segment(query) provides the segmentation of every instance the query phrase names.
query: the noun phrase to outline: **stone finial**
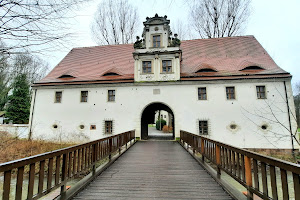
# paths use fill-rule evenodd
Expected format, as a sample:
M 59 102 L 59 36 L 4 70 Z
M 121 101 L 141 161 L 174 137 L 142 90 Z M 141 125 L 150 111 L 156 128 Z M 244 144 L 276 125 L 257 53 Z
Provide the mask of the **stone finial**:
M 167 15 L 165 15 L 164 18 L 167 19 Z
M 177 32 L 176 34 L 175 32 L 174 37 L 177 38 L 178 36 Z
M 156 12 L 155 17 L 158 17 L 158 14 Z
M 135 43 L 134 42 L 134 47 L 135 49 L 139 49 L 143 48 L 143 42 L 142 38 L 141 41 L 139 36 L 136 36 L 136 40 L 137 39 Z
M 148 18 L 150 17 L 146 17 L 146 20 L 150 19 Z

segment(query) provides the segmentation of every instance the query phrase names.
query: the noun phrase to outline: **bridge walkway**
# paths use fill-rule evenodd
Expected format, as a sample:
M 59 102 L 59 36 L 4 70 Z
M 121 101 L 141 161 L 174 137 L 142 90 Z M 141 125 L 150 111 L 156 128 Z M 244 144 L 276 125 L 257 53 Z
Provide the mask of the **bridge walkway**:
M 171 199 L 220 199 L 224 200 L 229 199 L 233 199 L 224 190 L 197 162 L 197 161 L 176 142 L 172 141 L 139 141 L 123 155 L 111 166 L 99 176 L 73 199 L 112 199 L 116 200 L 123 199 L 162 199 L 166 200 Z

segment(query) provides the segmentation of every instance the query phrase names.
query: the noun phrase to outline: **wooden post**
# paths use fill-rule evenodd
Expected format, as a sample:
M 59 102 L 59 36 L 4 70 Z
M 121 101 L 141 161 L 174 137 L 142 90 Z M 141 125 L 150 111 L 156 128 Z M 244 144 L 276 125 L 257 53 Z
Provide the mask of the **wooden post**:
M 216 157 L 217 171 L 217 177 L 220 178 L 221 172 L 221 167 L 220 169 L 221 163 L 221 149 L 219 145 L 216 145 Z
M 196 141 L 195 140 L 195 136 L 191 137 L 193 138 L 193 142 L 192 140 L 193 143 L 190 144 L 194 144 L 193 145 L 192 149 L 193 147 L 193 153 L 194 155 L 196 150 L 195 149 L 196 144 L 195 146 Z
M 69 153 L 64 153 L 66 154 L 63 154 L 62 172 L 62 175 L 61 180 L 63 184 L 61 185 L 61 189 L 60 194 L 63 200 L 65 198 L 66 186 L 67 172 L 68 168 L 67 163 L 68 165 L 68 157 Z
M 121 135 L 119 135 L 118 138 L 118 142 L 119 154 L 121 153 Z
M 251 164 L 251 160 L 248 156 L 244 156 L 245 164 L 245 170 L 246 184 L 248 188 L 246 189 L 248 190 L 247 193 L 247 198 L 248 200 L 252 200 L 253 198 L 253 193 L 249 191 L 249 187 L 252 187 L 252 179 Z
M 112 138 L 110 138 L 109 141 L 109 160 L 111 160 L 112 148 Z
M 202 157 L 202 161 L 204 161 L 205 148 L 204 145 L 204 140 L 205 139 L 201 138 L 201 151 Z
M 95 144 L 93 144 L 93 153 L 92 158 L 93 162 L 92 160 L 93 163 L 92 166 L 93 164 L 92 169 L 92 174 L 95 175 L 96 171 L 96 165 L 97 155 L 96 157 L 97 153 L 97 148 L 96 147 L 97 143 Z

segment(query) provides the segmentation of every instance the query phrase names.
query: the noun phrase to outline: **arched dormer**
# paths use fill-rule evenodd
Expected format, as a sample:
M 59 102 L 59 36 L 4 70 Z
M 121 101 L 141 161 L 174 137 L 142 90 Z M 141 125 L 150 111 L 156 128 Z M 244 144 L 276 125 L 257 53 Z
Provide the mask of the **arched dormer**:
M 119 76 L 120 74 L 113 72 L 108 72 L 102 75 L 103 76 Z
M 218 72 L 215 68 L 210 65 L 206 63 L 201 63 L 196 69 L 194 72 L 195 73 L 211 73 Z
M 68 79 L 77 78 L 69 74 L 64 74 L 58 77 L 59 78 L 64 79 Z
M 194 73 L 210 72 L 218 72 L 214 69 L 210 68 L 203 68 L 198 70 Z
M 110 68 L 105 71 L 100 75 L 106 77 L 113 76 L 119 76 L 123 74 L 121 73 L 120 72 L 120 71 L 113 67 L 114 68 Z
M 265 69 L 259 66 L 253 65 L 249 66 L 248 66 L 240 70 L 241 71 L 258 71 L 265 70 Z

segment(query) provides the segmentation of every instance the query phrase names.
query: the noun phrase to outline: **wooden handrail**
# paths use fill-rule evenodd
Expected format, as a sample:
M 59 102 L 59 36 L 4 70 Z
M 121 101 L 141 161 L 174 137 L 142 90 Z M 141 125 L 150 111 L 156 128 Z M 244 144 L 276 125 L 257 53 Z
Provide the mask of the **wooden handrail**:
M 94 172 L 96 168 L 96 163 L 101 160 L 107 158 L 111 159 L 112 154 L 121 151 L 121 147 L 125 145 L 127 148 L 127 143 L 135 139 L 135 131 L 130 131 L 86 143 L 33 156 L 0 164 L 0 173 L 3 173 L 4 178 L 2 199 L 9 199 L 10 197 L 12 173 L 16 171 L 16 182 L 15 199 L 17 200 L 22 199 L 23 187 L 23 180 L 27 169 L 28 173 L 28 182 L 27 199 L 37 199 L 60 187 L 61 187 L 61 194 L 65 194 L 67 181 L 73 178 L 73 177 L 82 173 Z M 34 189 L 35 175 L 38 175 L 37 193 Z
M 218 178 L 221 170 L 225 172 L 241 184 L 248 189 L 247 195 L 248 199 L 252 199 L 254 194 L 263 199 L 281 199 L 288 200 L 292 195 L 296 200 L 300 200 L 300 165 L 262 155 L 226 144 L 198 135 L 184 131 L 180 131 L 180 141 L 182 145 L 186 144 L 192 148 L 194 153 L 196 151 L 202 155 L 202 161 L 205 158 L 217 166 L 218 174 Z M 291 182 L 293 183 L 293 187 L 289 188 L 288 187 Z M 279 184 L 278 180 L 279 176 L 281 180 Z M 270 187 L 272 191 L 268 191 Z M 278 197 L 280 193 L 282 196 Z M 289 177 L 288 174 L 292 174 Z

